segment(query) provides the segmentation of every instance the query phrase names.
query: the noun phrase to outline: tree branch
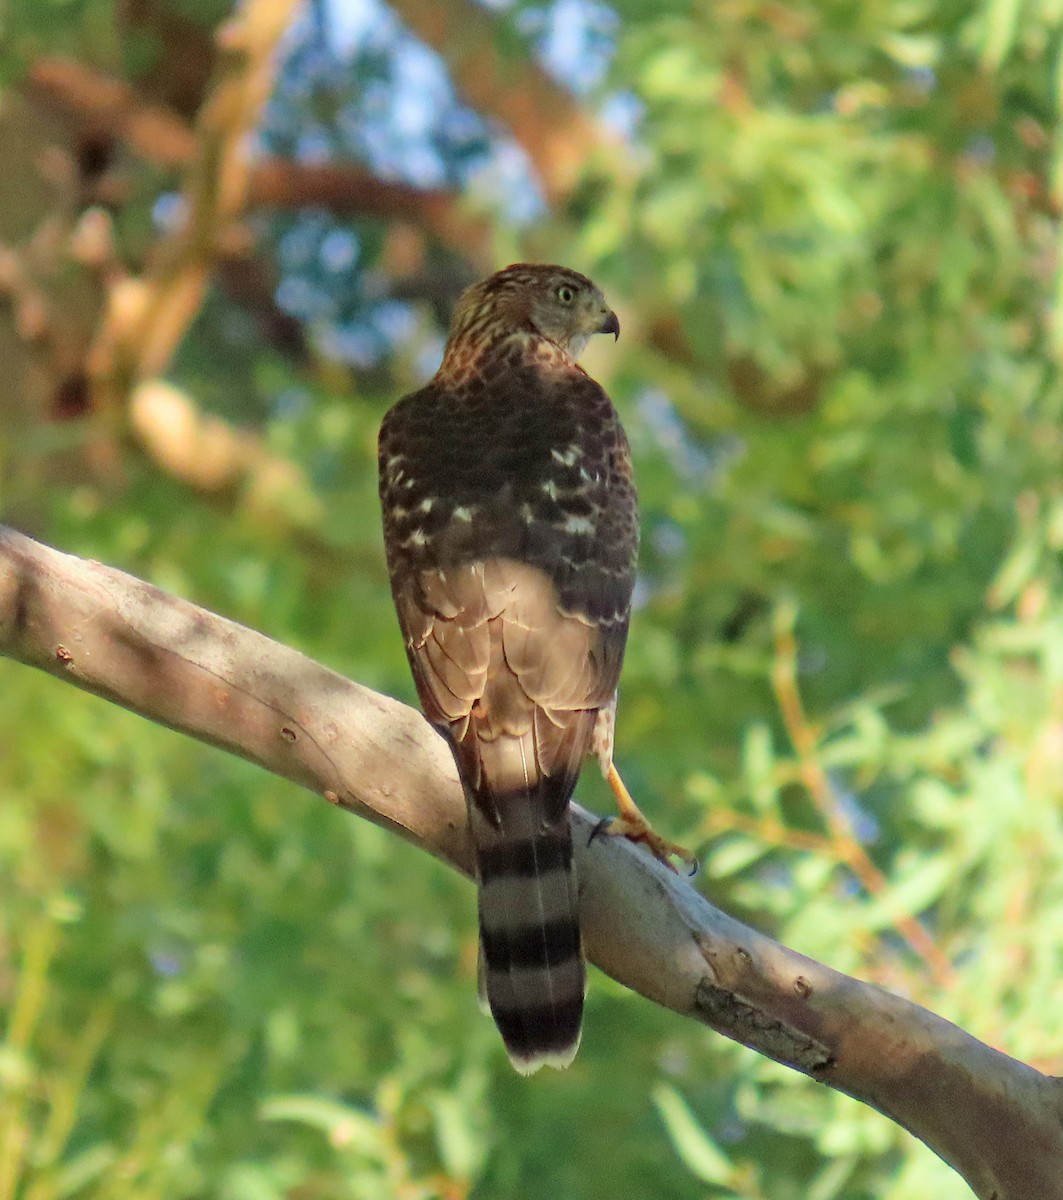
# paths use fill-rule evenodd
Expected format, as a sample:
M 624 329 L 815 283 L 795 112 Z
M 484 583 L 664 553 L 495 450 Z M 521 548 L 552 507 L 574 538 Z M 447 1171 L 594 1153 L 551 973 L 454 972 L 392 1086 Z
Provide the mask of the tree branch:
M 308 163 L 268 156 L 256 158 L 247 165 L 246 207 L 290 210 L 313 206 L 323 207 L 338 215 L 357 215 L 407 222 L 436 237 L 443 245 L 474 262 L 488 267 L 490 254 L 490 221 L 464 212 L 458 193 L 440 188 L 421 189 L 400 182 L 381 179 L 362 166 L 345 162 Z M 86 135 L 102 132 L 121 141 L 140 159 L 164 168 L 190 168 L 197 158 L 197 139 L 191 127 L 174 111 L 146 102 L 130 84 L 71 60 L 54 57 L 39 59 L 29 70 L 25 87 L 31 98 L 57 111 Z
M 24 87 L 30 98 L 57 112 L 86 135 L 100 134 L 123 141 L 140 157 L 161 167 L 185 167 L 194 160 L 196 153 L 196 135 L 181 117 L 167 108 L 144 101 L 127 82 L 94 70 L 75 60 L 58 57 L 42 57 L 30 66 Z
M 164 371 L 189 323 L 199 310 L 211 272 L 226 234 L 245 210 L 251 154 L 249 139 L 272 87 L 278 45 L 291 20 L 297 0 L 250 0 L 214 35 L 219 51 L 215 81 L 197 117 L 196 155 L 184 187 L 185 215 L 179 228 L 156 243 L 145 276 L 111 288 L 107 316 L 101 324 L 90 359 L 90 375 L 102 408 L 120 412 L 134 384 Z
M 588 956 L 613 978 L 654 1001 L 871 1105 L 916 1135 L 962 1175 L 982 1200 L 1063 1199 L 1063 1087 L 1060 1082 L 994 1050 L 934 1014 L 866 983 L 848 978 L 771 940 L 718 911 L 686 883 L 622 839 L 590 838 L 596 820 L 577 806 L 573 818 L 581 892 L 581 919 Z M 242 756 L 400 835 L 467 874 L 472 869 L 462 792 L 447 747 L 417 712 L 347 680 L 290 649 L 107 566 L 65 555 L 0 526 L 0 654 L 38 668 L 177 730 Z
M 434 236 L 439 242 L 464 258 L 486 267 L 490 262 L 490 220 L 466 212 L 457 193 L 441 188 L 419 188 L 402 182 L 383 180 L 365 168 L 351 163 L 300 163 L 268 156 L 252 165 L 248 191 L 248 206 L 291 209 L 320 205 L 336 215 L 359 215 L 409 223 Z
M 272 528 L 289 529 L 323 550 L 327 545 L 314 535 L 324 520 L 323 506 L 306 475 L 295 463 L 270 451 L 257 436 L 202 411 L 191 396 L 169 382 L 154 378 L 135 387 L 129 403 L 130 428 L 147 454 L 162 470 L 203 496 L 233 501 L 239 495 L 250 506 L 267 515 Z
M 569 195 L 590 159 L 617 147 L 616 138 L 589 115 L 571 91 L 553 80 L 528 54 L 524 41 L 519 39 L 506 21 L 493 15 L 474 0 L 437 0 L 429 5 L 420 0 L 390 0 L 390 5 L 415 35 L 441 54 L 446 61 L 456 88 L 474 109 L 505 124 L 532 160 L 551 205 L 562 203 Z

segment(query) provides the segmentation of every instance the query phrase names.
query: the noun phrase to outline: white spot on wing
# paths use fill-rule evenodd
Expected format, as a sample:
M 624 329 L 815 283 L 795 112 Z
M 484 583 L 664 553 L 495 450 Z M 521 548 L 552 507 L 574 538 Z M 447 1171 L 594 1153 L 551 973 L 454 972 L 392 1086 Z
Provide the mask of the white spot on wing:
M 551 449 L 551 455 L 555 461 L 567 467 L 573 466 L 583 454 L 581 447 L 577 444 L 570 444 L 563 452 L 556 449 Z
M 574 516 L 568 516 L 562 527 L 563 531 L 570 534 L 594 534 L 595 530 L 595 525 L 593 521 L 586 517 Z
M 556 500 L 558 496 L 558 489 L 556 484 L 551 478 L 541 485 L 541 490 L 549 496 L 552 500 Z
M 429 497 L 425 497 L 418 506 L 418 511 L 426 513 L 430 512 L 433 506 L 434 502 L 433 498 Z
M 472 521 L 473 517 L 473 511 L 470 507 L 462 506 L 458 506 L 454 508 L 452 516 L 454 520 L 468 523 Z
M 423 529 L 417 528 L 412 531 L 402 544 L 404 548 L 408 548 L 412 546 L 421 547 L 427 544 L 427 537 Z

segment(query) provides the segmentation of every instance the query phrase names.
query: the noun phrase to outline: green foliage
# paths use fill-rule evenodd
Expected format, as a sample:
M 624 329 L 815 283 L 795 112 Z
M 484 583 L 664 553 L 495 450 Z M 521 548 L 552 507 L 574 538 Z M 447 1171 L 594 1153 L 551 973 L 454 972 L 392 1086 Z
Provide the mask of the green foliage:
M 616 53 L 601 92 L 626 97 L 636 112 L 630 173 L 587 181 L 587 201 L 539 222 L 532 244 L 591 273 L 643 335 L 593 353 L 632 434 L 643 510 L 643 577 L 622 689 L 617 757 L 631 788 L 665 831 L 702 852 L 704 890 L 717 904 L 831 965 L 910 996 L 985 1040 L 1058 1075 L 1063 1057 L 1063 828 L 1063 500 L 1058 248 L 1059 4 L 635 3 L 616 4 Z M 0 1200 L 340 1197 L 409 1200 L 517 1195 L 810 1200 L 960 1200 L 961 1180 L 883 1117 L 592 977 L 583 1047 L 569 1072 L 516 1079 L 476 1001 L 472 888 L 407 845 L 243 764 L 0 660 Z M 353 278 L 332 278 L 317 253 L 336 223 L 316 215 L 274 228 L 280 274 L 302 277 L 330 302 L 303 314 L 325 348 L 362 334 L 355 372 L 316 350 L 308 367 L 280 354 L 219 290 L 183 345 L 173 377 L 216 413 L 254 427 L 270 452 L 299 466 L 304 481 L 277 511 L 254 492 L 208 502 L 130 453 L 120 483 L 69 482 L 56 458 L 84 444 L 89 431 L 38 429 L 0 440 L 0 508 L 56 546 L 120 566 L 293 645 L 366 685 L 414 699 L 390 605 L 377 529 L 374 434 L 386 405 L 416 380 L 440 333 L 433 305 L 378 306 L 389 259 L 380 222 L 357 223 Z M 398 98 L 400 36 L 390 24 L 334 93 L 305 95 L 298 86 L 322 54 L 300 42 L 270 118 L 277 146 L 292 148 L 326 111 L 329 143 L 370 163 L 407 161 L 389 139 L 342 146 L 344 100 L 368 123 Z M 110 63 L 109 3 L 68 2 L 68 24 L 16 5 L 13 56 L 59 51 Z M 447 109 L 424 135 L 441 178 L 475 189 L 486 126 Z M 121 224 L 130 258 L 142 252 L 154 193 L 139 175 Z M 551 10 L 516 4 L 515 27 L 544 29 Z M 516 219 L 498 214 L 498 246 L 521 244 Z M 591 771 L 580 794 L 593 808 L 608 804 Z M 285 238 L 294 230 L 312 250 L 286 262 Z M 425 272 L 458 272 L 447 255 L 432 252 Z

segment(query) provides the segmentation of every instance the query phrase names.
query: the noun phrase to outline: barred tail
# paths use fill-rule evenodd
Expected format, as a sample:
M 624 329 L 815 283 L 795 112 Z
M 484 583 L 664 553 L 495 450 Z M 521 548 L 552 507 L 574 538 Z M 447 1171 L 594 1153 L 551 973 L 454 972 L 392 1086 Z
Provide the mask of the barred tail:
M 585 969 L 580 936 L 570 827 L 567 810 L 555 823 L 543 824 L 541 800 L 533 789 L 493 799 L 490 807 L 502 817 L 500 826 L 487 820 L 477 803 L 469 806 L 477 859 L 481 950 L 481 981 L 493 1017 L 515 1068 L 522 1074 L 531 1074 L 545 1064 L 563 1068 L 571 1063 L 580 1042 L 585 985 Z

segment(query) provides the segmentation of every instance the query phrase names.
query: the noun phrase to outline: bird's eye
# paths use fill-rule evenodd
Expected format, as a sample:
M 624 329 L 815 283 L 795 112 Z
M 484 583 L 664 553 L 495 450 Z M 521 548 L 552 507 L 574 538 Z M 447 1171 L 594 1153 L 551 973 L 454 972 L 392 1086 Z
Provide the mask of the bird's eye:
M 560 301 L 565 304 L 569 304 L 574 300 L 575 294 L 573 289 L 567 285 L 561 285 L 557 291 L 557 296 Z

